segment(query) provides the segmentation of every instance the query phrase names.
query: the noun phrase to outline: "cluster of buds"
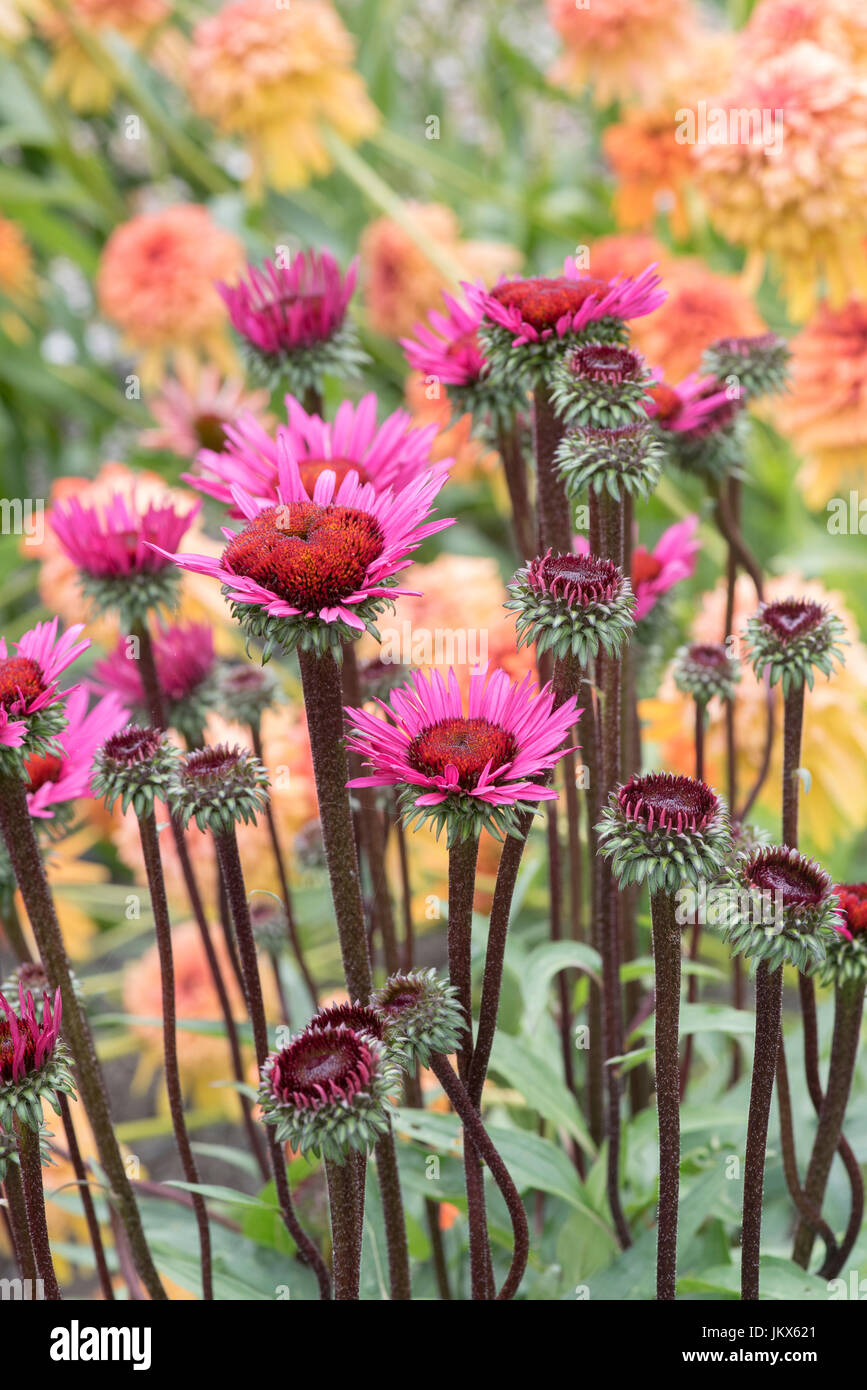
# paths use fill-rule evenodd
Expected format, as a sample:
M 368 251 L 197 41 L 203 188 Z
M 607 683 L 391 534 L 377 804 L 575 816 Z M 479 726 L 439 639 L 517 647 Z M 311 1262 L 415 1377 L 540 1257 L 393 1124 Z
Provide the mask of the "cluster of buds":
M 634 629 L 635 598 L 630 583 L 612 561 L 588 555 L 553 555 L 549 550 L 545 556 L 533 560 L 516 574 L 508 587 L 509 598 L 504 606 L 515 613 L 519 650 L 524 644 L 536 643 L 538 655 L 550 649 L 561 660 L 571 655 L 583 668 L 602 650 L 608 656 L 616 657 Z

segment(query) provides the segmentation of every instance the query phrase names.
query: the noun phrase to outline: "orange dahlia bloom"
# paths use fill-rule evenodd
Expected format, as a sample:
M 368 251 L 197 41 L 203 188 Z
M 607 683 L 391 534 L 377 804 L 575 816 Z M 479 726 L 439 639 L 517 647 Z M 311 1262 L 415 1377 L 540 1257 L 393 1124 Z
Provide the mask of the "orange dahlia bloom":
M 867 488 L 867 302 L 853 301 L 836 311 L 823 304 L 815 317 L 792 342 L 792 392 L 781 400 L 775 412 L 780 427 L 807 458 L 799 479 L 809 505 L 822 508 L 831 497 L 847 494 L 848 488 Z
M 721 105 L 727 114 L 729 144 L 695 144 L 697 179 L 707 199 L 711 219 L 724 236 L 747 247 L 759 262 L 766 258 L 781 276 L 790 316 L 799 321 L 808 317 L 824 293 L 836 308 L 852 295 L 867 294 L 867 256 L 864 245 L 864 204 L 867 193 L 867 81 L 841 59 L 809 42 L 802 42 L 754 67 L 742 67 Z M 742 116 L 757 112 L 775 122 L 775 113 L 782 112 L 781 126 L 769 126 L 764 138 L 754 130 L 750 139 L 744 138 Z
M 385 336 L 398 337 L 410 334 L 419 320 L 424 320 L 431 309 L 441 309 L 441 291 L 449 287 L 444 277 L 405 229 L 387 216 L 371 223 L 364 231 L 360 245 L 363 274 L 363 297 L 371 328 Z M 410 204 L 412 215 L 426 234 L 461 270 L 467 280 L 483 279 L 487 285 L 494 283 L 500 275 L 516 271 L 520 267 L 521 255 L 515 248 L 505 244 L 460 239 L 458 221 L 452 210 L 441 204 Z
M 810 792 L 802 791 L 800 814 L 804 833 L 821 854 L 867 825 L 867 649 L 859 639 L 857 623 L 840 594 L 828 592 L 821 583 L 789 573 L 766 583 L 766 598 L 771 601 L 794 594 L 830 607 L 846 628 L 846 663 L 829 681 L 819 676 L 807 698 L 801 764 L 810 774 Z M 694 769 L 693 729 L 695 716 L 692 699 L 677 691 L 670 669 L 656 698 L 641 703 L 646 739 L 658 746 L 657 765 L 691 775 Z M 739 799 L 742 803 L 755 781 L 761 763 L 766 727 L 765 689 L 744 662 L 735 705 Z M 757 804 L 774 834 L 779 832 L 782 767 L 782 696 L 779 684 L 775 689 L 775 737 L 770 771 Z M 706 740 L 707 778 L 716 786 L 725 785 L 725 724 L 723 707 L 715 700 L 709 704 Z M 693 641 L 719 643 L 724 629 L 726 586 L 722 583 L 705 595 L 693 627 Z M 755 588 L 745 575 L 737 581 L 734 632 L 740 634 L 746 619 L 756 609 Z
M 565 51 L 549 73 L 552 82 L 577 92 L 589 83 L 600 106 L 615 100 L 646 100 L 659 92 L 689 41 L 696 26 L 690 0 L 586 0 L 580 7 L 575 0 L 546 0 L 549 20 L 564 42 Z
M 77 35 L 76 28 L 95 38 L 112 33 L 119 34 L 129 46 L 145 50 L 149 58 L 169 73 L 177 70 L 179 51 L 184 41 L 178 31 L 164 26 L 171 16 L 171 4 L 166 0 L 69 0 L 66 13 L 48 4 L 38 12 L 39 28 L 53 49 L 54 56 L 45 79 L 46 92 L 52 97 L 64 96 L 74 110 L 84 114 L 100 114 L 109 109 L 116 92 L 114 77 L 106 64 L 102 64 L 89 52 Z
M 859 66 L 867 62 L 867 12 L 861 0 L 760 0 L 740 36 L 740 48 L 747 61 L 753 63 L 770 59 L 796 43 L 806 40 Z
M 688 234 L 689 226 L 685 190 L 692 175 L 692 158 L 689 146 L 677 143 L 671 107 L 629 110 L 620 122 L 608 126 L 603 133 L 603 150 L 612 168 L 616 181 L 613 208 L 617 223 L 626 230 L 650 228 L 661 213 L 668 213 L 673 236 L 683 238 Z
M 188 87 L 193 107 L 227 134 L 243 137 L 253 162 L 252 185 L 257 194 L 266 183 L 278 189 L 298 187 L 331 171 L 332 161 L 324 134 L 329 128 L 354 145 L 375 131 L 380 116 L 369 98 L 362 78 L 352 70 L 356 44 L 327 0 L 297 0 L 277 5 L 274 0 L 234 0 L 215 16 L 201 21 L 194 31 L 188 67 Z
M 238 238 L 216 225 L 203 205 L 179 204 L 158 212 L 140 214 L 115 229 L 104 248 L 96 281 L 101 312 L 121 329 L 131 347 L 141 353 L 141 375 L 146 384 L 158 381 L 167 358 L 172 358 L 179 369 L 191 370 L 198 359 L 209 359 L 230 373 L 235 361 L 226 334 L 226 308 L 213 283 L 218 280 L 234 280 L 244 265 L 244 250 Z

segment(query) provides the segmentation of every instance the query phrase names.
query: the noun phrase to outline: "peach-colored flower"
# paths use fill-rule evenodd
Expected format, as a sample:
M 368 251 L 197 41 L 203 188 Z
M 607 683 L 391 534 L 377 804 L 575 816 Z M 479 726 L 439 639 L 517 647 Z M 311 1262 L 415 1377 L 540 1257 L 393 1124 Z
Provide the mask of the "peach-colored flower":
M 806 704 L 801 765 L 810 772 L 811 786 L 801 797 L 801 817 L 804 834 L 822 854 L 867 824 L 867 649 L 859 639 L 857 623 L 839 594 L 827 591 L 820 582 L 789 573 L 766 583 L 766 599 L 775 600 L 794 594 L 830 606 L 846 627 L 846 664 L 828 681 L 819 676 Z M 655 699 L 641 702 L 647 740 L 659 746 L 657 764 L 673 771 L 692 773 L 694 766 L 692 735 L 694 712 L 691 700 L 677 691 L 670 669 Z M 765 689 L 745 663 L 735 705 L 739 799 L 742 803 L 755 781 L 761 763 L 766 727 Z M 776 833 L 779 829 L 782 765 L 782 697 L 779 685 L 775 689 L 776 733 L 770 771 L 757 805 Z M 707 777 L 714 785 L 725 786 L 725 730 L 723 709 L 716 700 L 708 706 L 709 722 L 706 739 Z M 719 642 L 724 633 L 725 587 L 722 583 L 704 597 L 693 627 L 693 641 Z M 745 575 L 737 582 L 734 631 L 739 634 L 756 603 L 754 587 Z
M 615 100 L 645 100 L 659 92 L 694 33 L 695 20 L 690 0 L 594 0 L 578 7 L 574 0 L 547 0 L 548 19 L 562 39 L 566 49 L 549 74 L 551 81 L 576 92 L 591 84 L 596 102 L 603 106 Z
M 609 125 L 603 133 L 603 150 L 612 168 L 616 182 L 613 204 L 617 224 L 626 230 L 650 228 L 661 213 L 668 213 L 673 236 L 684 238 L 690 229 L 685 192 L 692 175 L 692 157 L 690 147 L 677 141 L 671 107 L 627 110 L 619 122 Z
M 263 428 L 270 429 L 274 420 L 267 412 L 269 394 L 267 390 L 248 391 L 242 378 L 223 378 L 215 367 L 207 365 L 194 372 L 187 366 L 181 368 L 176 378 L 165 380 L 157 396 L 148 402 L 151 413 L 160 426 L 140 434 L 140 442 L 145 448 L 169 450 L 187 459 L 193 459 L 202 447 L 221 452 L 225 441 L 224 427 L 237 421 L 241 415 L 252 414 Z
M 429 310 L 441 308 L 441 292 L 447 285 L 445 278 L 404 228 L 387 216 L 371 223 L 364 231 L 360 245 L 363 274 L 363 297 L 371 327 L 378 332 L 394 338 L 410 334 L 418 321 L 425 318 Z M 427 237 L 446 253 L 468 280 L 482 279 L 492 285 L 500 275 L 516 271 L 521 261 L 520 252 L 506 244 L 464 240 L 460 238 L 458 221 L 451 209 L 441 204 L 410 204 L 408 209 Z
M 760 0 L 740 36 L 740 50 L 746 62 L 755 63 L 772 58 L 794 44 L 806 40 L 859 66 L 867 62 L 867 12 L 861 0 Z
M 52 48 L 54 55 L 45 80 L 46 91 L 52 97 L 64 96 L 73 109 L 83 114 L 99 114 L 109 109 L 116 93 L 115 79 L 110 67 L 91 53 L 76 31 L 96 39 L 116 33 L 129 45 L 146 51 L 150 61 L 171 75 L 177 71 L 180 51 L 185 41 L 178 30 L 168 27 L 167 22 L 172 16 L 169 0 L 68 0 L 68 7 L 64 12 L 50 3 L 40 7 L 37 14 L 39 29 Z
M 375 131 L 380 118 L 369 98 L 362 78 L 352 70 L 356 44 L 327 0 L 298 0 L 276 5 L 273 0 L 234 0 L 215 16 L 202 20 L 194 30 L 187 82 L 194 107 L 227 134 L 239 134 L 245 141 L 253 162 L 252 185 L 257 194 L 266 183 L 280 190 L 300 186 L 329 172 L 333 165 L 325 134 L 329 128 L 354 145 Z
M 421 373 L 411 372 L 406 379 L 405 394 L 407 405 L 412 414 L 414 426 L 438 425 L 440 431 L 435 438 L 430 455 L 431 463 L 450 457 L 454 461 L 450 469 L 450 479 L 457 481 L 466 481 L 480 474 L 491 474 L 497 467 L 497 454 L 473 435 L 473 420 L 471 414 L 456 415 L 451 406 L 446 393 L 441 387 L 431 390 Z
M 822 304 L 816 316 L 792 342 L 792 392 L 780 401 L 775 414 L 780 426 L 807 459 L 798 477 L 809 505 L 823 507 L 831 497 L 847 495 L 849 488 L 867 488 L 867 304 L 854 300 L 838 311 Z
M 141 375 L 146 384 L 158 381 L 166 358 L 191 371 L 198 359 L 211 360 L 230 373 L 235 362 L 228 343 L 226 310 L 213 282 L 234 279 L 244 266 L 244 250 L 238 238 L 216 225 L 204 205 L 178 204 L 157 212 L 140 214 L 115 229 L 104 248 L 96 282 L 101 312 L 121 329 L 129 346 L 141 354 Z
M 799 321 L 808 317 L 824 293 L 836 308 L 852 295 L 867 294 L 867 253 L 864 246 L 864 203 L 867 196 L 867 80 L 838 57 L 809 42 L 802 42 L 755 66 L 741 66 L 720 107 L 726 114 L 728 143 L 706 143 L 694 145 L 697 179 L 708 203 L 711 220 L 725 237 L 748 248 L 757 262 L 767 259 L 782 280 L 790 317 Z M 754 113 L 770 115 L 775 124 L 760 131 Z M 776 112 L 784 113 L 776 125 Z

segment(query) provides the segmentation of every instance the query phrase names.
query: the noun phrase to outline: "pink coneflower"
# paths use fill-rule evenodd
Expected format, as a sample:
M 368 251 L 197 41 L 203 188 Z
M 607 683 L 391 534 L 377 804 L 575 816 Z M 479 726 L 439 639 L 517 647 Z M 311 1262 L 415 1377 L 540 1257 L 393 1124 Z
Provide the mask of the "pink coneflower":
M 39 623 L 15 643 L 15 655 L 9 655 L 5 640 L 0 636 L 0 747 L 19 748 L 26 743 L 36 752 L 45 713 L 60 702 L 68 692 L 58 690 L 58 677 L 90 644 L 89 639 L 78 640 L 84 624 L 74 625 L 58 637 L 59 620 L 55 618 L 50 622 Z M 61 720 L 49 731 L 55 735 L 62 726 Z
M 128 617 L 130 627 L 152 608 L 173 598 L 175 577 L 164 554 L 174 550 L 201 507 L 200 500 L 191 501 L 188 511 L 180 511 L 172 502 L 150 503 L 144 508 L 116 492 L 106 505 L 85 506 L 74 496 L 53 508 L 49 516 L 51 527 L 67 555 L 78 568 L 82 588 L 102 608 L 118 607 Z
M 478 381 L 483 374 L 487 361 L 477 335 L 482 316 L 480 303 L 463 303 L 443 290 L 442 296 L 447 312 L 432 310 L 428 313 L 429 326 L 418 322 L 413 329 L 416 338 L 400 338 L 409 366 L 427 377 L 434 377 L 447 386 L 468 386 Z
M 205 366 L 196 375 L 179 370 L 177 378 L 165 380 L 158 396 L 149 403 L 150 412 L 159 423 L 159 428 L 143 431 L 138 440 L 146 448 L 170 451 L 180 456 L 192 459 L 201 447 L 220 453 L 225 445 L 226 427 L 251 414 L 260 423 L 266 423 L 269 398 L 268 390 L 248 391 L 242 379 L 223 377 L 215 367 Z
M 691 514 L 682 521 L 674 524 L 665 530 L 652 551 L 641 545 L 635 546 L 632 553 L 631 582 L 636 601 L 634 617 L 637 622 L 647 616 L 660 597 L 678 582 L 694 573 L 700 543 L 695 537 L 698 526 L 698 516 Z M 589 554 L 589 542 L 585 536 L 576 536 L 573 542 L 573 550 L 579 554 Z
M 384 720 L 362 709 L 347 709 L 353 727 L 346 745 L 363 758 L 373 771 L 348 782 L 349 787 L 394 786 L 401 789 L 404 809 L 439 808 L 459 819 L 557 797 L 556 791 L 545 784 L 545 776 L 566 750 L 562 744 L 579 713 L 573 696 L 556 709 L 550 684 L 539 690 L 528 675 L 518 684 L 511 683 L 505 671 L 471 673 L 466 714 L 456 673 L 450 668 L 447 682 L 439 672 L 413 672 L 407 685 L 391 691 L 388 704 L 376 701 L 389 719 Z
M 344 277 L 335 258 L 326 250 L 317 253 L 311 250 L 294 255 L 288 265 L 278 265 L 267 259 L 262 269 L 248 264 L 245 278 L 232 285 L 218 284 L 218 289 L 227 306 L 232 324 L 242 338 L 264 356 L 281 357 L 329 340 L 341 329 L 357 280 L 358 258 L 353 259 Z
M 837 885 L 835 890 L 838 896 L 839 905 L 844 917 L 835 923 L 835 929 L 850 942 L 861 936 L 867 944 L 867 883 Z
M 636 277 L 621 276 L 605 281 L 583 274 L 572 258 L 566 258 L 562 276 L 503 279 L 490 292 L 479 285 L 464 285 L 470 303 L 478 308 L 484 317 L 511 335 L 514 347 L 578 333 L 606 319 L 614 319 L 621 322 L 648 314 L 664 302 L 665 292 L 652 264 Z
M 214 667 L 213 629 L 203 622 L 164 626 L 158 623 L 152 639 L 154 656 L 160 687 L 170 701 L 180 701 L 192 694 L 211 673 Z M 93 670 L 98 688 L 114 692 L 130 704 L 142 706 L 147 702 L 137 660 L 130 653 L 126 640 L 122 639 L 112 654 L 95 663 Z
M 198 457 L 203 476 L 186 475 L 186 482 L 229 505 L 232 500 L 235 486 L 264 502 L 275 502 L 281 489 L 285 498 L 286 479 L 292 477 L 293 497 L 312 497 L 319 477 L 327 470 L 335 474 L 338 487 L 351 472 L 357 475 L 360 484 L 371 484 L 377 492 L 390 488 L 400 491 L 429 467 L 437 425 L 412 429 L 412 416 L 404 410 L 395 411 L 378 427 L 376 394 L 368 392 L 357 405 L 345 400 L 338 409 L 332 424 L 310 413 L 291 395 L 285 397 L 289 424 L 279 425 L 273 438 L 251 416 L 226 429 L 227 444 L 222 454 L 203 449 Z
M 647 415 L 655 420 L 661 430 L 683 433 L 703 432 L 722 417 L 730 418 L 737 405 L 728 396 L 725 388 L 715 378 L 691 373 L 675 387 L 659 380 L 649 388 L 650 401 L 646 403 Z
M 40 1018 L 37 1014 L 32 994 L 24 992 L 23 985 L 19 985 L 19 1012 L 15 1013 L 3 993 L 0 997 L 0 1085 L 20 1081 L 41 1069 L 50 1058 L 58 1042 L 62 1013 L 61 995 L 58 987 L 53 1003 L 46 992 Z
M 317 479 L 311 500 L 300 479 L 297 466 L 280 468 L 276 504 L 264 505 L 240 487 L 233 487 L 231 497 L 247 524 L 236 534 L 224 528 L 228 543 L 220 557 L 161 552 L 183 568 L 220 579 L 239 619 L 252 634 L 265 635 L 288 646 L 316 647 L 361 633 L 388 601 L 406 591 L 394 584 L 394 576 L 409 563 L 408 557 L 426 537 L 453 523 L 449 520 L 426 521 L 448 474 L 441 464 L 418 477 L 399 492 L 378 492 L 352 471 L 338 484 L 334 471 L 326 471 Z
M 69 694 L 66 704 L 67 725 L 58 738 L 59 752 L 30 755 L 26 761 L 26 774 L 29 781 L 27 799 L 30 815 L 42 819 L 53 819 L 54 808 L 82 797 L 91 797 L 90 779 L 93 754 L 104 741 L 127 723 L 130 715 L 117 694 L 111 693 L 100 699 L 88 714 L 89 695 L 86 686 L 78 686 Z

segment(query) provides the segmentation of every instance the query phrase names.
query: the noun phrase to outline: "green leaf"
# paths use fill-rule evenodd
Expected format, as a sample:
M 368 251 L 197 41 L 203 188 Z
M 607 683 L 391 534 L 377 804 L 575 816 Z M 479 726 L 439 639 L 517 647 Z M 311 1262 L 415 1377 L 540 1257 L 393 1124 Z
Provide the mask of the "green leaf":
M 778 1256 L 765 1255 L 760 1258 L 759 1300 L 793 1301 L 828 1300 L 828 1282 L 806 1272 L 789 1260 Z M 710 1293 L 720 1299 L 740 1299 L 740 1263 L 718 1265 L 678 1280 L 677 1293 Z
M 755 1018 L 751 1011 L 735 1009 L 729 1006 L 713 1004 L 687 1004 L 681 1004 L 679 1033 L 682 1035 L 701 1032 L 721 1032 L 738 1035 L 743 1034 L 753 1035 L 755 1030 Z
M 491 1069 L 501 1075 L 507 1083 L 522 1095 L 529 1108 L 559 1128 L 566 1130 L 587 1153 L 595 1156 L 595 1146 L 586 1128 L 576 1101 L 559 1075 L 547 1061 L 536 1054 L 525 1040 L 501 1032 L 496 1035 L 491 1057 Z
M 598 982 L 601 976 L 601 958 L 598 952 L 586 944 L 572 941 L 546 943 L 530 952 L 523 964 L 522 986 L 526 1013 L 524 1030 L 531 1035 L 546 1007 L 549 987 L 552 980 L 562 969 L 576 968 L 592 976 Z

